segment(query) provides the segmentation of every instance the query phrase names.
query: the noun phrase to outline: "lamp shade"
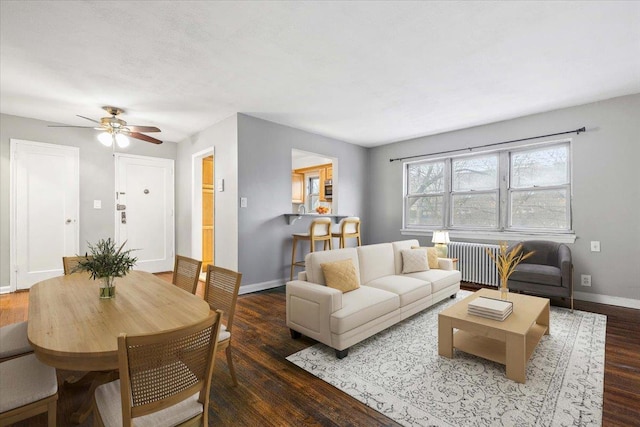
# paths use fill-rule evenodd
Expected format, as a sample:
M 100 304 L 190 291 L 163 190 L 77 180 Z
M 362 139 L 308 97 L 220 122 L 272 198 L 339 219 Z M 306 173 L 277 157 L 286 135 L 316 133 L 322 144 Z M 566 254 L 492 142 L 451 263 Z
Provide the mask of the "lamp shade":
M 99 134 L 98 134 L 97 138 L 102 144 L 108 147 L 112 145 L 112 135 L 108 132 L 103 132 Z
M 120 133 L 115 134 L 115 139 L 117 143 L 117 145 L 121 148 L 125 148 L 129 146 L 130 142 L 129 138 L 125 135 Z
M 450 242 L 448 232 L 446 231 L 434 231 L 433 234 L 432 242 L 441 244 Z

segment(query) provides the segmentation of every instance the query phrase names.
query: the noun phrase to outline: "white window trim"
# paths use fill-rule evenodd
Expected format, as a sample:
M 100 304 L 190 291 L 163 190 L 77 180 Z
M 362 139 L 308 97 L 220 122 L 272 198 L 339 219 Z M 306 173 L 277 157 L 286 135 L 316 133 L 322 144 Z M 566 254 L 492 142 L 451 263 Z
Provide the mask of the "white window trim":
M 450 239 L 468 239 L 505 241 L 538 240 L 546 240 L 561 243 L 575 243 L 576 237 L 575 233 L 544 233 L 501 231 L 487 231 L 457 230 L 448 229 Z M 403 228 L 400 231 L 403 236 L 424 236 L 431 237 L 436 230 L 426 229 L 409 229 Z

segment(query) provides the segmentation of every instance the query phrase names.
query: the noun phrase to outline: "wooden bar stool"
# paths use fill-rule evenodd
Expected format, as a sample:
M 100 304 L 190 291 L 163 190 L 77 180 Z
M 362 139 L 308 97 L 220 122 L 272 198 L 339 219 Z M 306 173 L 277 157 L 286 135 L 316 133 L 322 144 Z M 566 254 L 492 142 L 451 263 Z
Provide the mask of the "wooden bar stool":
M 339 238 L 339 248 L 345 248 L 345 240 L 348 238 L 357 238 L 357 246 L 361 246 L 360 221 L 360 217 L 348 217 L 343 219 L 336 229 L 332 233 L 332 238 Z
M 302 241 L 306 240 L 310 241 L 310 252 L 314 252 L 316 242 L 323 241 L 324 243 L 323 249 L 326 250 L 327 246 L 331 249 L 333 249 L 332 243 L 331 222 L 331 218 L 325 218 L 319 218 L 312 221 L 309 228 L 309 232 L 305 233 L 295 233 L 292 235 L 293 239 L 292 250 L 292 259 L 290 275 L 290 280 L 293 280 L 294 270 L 295 266 L 305 267 L 305 261 L 296 261 L 296 248 L 298 241 Z

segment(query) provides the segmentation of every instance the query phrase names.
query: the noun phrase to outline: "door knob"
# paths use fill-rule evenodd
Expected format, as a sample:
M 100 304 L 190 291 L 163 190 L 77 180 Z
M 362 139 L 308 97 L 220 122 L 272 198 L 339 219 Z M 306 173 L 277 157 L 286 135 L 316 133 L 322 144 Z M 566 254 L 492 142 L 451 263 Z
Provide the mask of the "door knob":
M 72 223 L 72 219 L 66 219 L 65 223 L 68 224 Z

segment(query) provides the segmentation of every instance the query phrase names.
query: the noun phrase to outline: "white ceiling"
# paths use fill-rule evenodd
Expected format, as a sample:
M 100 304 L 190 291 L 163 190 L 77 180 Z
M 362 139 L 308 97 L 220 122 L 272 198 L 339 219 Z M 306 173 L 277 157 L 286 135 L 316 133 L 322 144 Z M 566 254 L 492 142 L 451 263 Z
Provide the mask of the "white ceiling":
M 461 2 L 313 1 L 297 2 L 259 1 L 230 2 L 180 1 L 1 1 L 0 6 L 0 112 L 73 125 L 91 124 L 74 116 L 105 117 L 101 105 L 114 105 L 128 110 L 122 117 L 131 124 L 159 126 L 163 131 L 158 138 L 176 142 L 238 112 L 369 147 L 619 96 L 640 92 L 640 2 L 589 1 L 549 2 Z

